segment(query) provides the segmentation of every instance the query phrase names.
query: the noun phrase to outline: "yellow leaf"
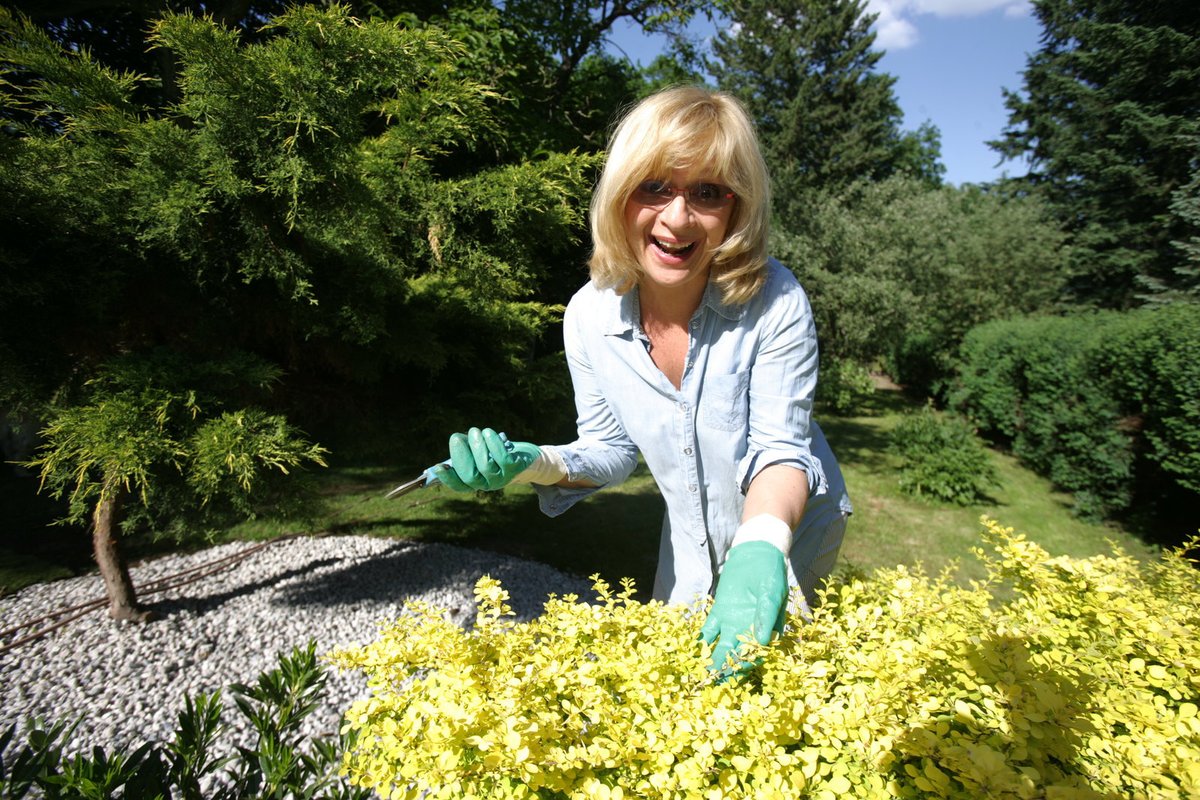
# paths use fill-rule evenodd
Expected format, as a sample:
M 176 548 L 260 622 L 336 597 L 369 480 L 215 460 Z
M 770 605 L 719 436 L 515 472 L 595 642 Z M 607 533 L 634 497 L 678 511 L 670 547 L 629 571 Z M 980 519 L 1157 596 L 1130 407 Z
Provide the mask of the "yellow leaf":
M 827 788 L 838 795 L 844 795 L 852 789 L 852 783 L 843 775 L 836 775 L 827 783 Z

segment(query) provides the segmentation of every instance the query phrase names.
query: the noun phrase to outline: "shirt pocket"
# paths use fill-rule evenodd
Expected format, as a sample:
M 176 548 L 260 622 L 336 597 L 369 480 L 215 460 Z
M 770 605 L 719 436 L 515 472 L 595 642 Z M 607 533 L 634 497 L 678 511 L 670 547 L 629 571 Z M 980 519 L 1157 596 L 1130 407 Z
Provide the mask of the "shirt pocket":
M 746 370 L 735 374 L 706 377 L 699 406 L 699 415 L 702 422 L 711 428 L 728 431 L 739 430 L 746 426 L 748 418 L 748 387 L 750 372 Z

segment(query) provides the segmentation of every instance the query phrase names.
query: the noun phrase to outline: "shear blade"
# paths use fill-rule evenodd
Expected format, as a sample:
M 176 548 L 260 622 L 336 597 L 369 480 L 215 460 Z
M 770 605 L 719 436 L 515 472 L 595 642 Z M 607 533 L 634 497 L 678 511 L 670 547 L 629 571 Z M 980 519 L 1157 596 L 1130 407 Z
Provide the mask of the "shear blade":
M 427 480 L 426 476 L 423 472 L 420 476 L 410 481 L 397 486 L 386 495 L 384 499 L 390 499 L 404 495 L 417 489 L 425 486 Z

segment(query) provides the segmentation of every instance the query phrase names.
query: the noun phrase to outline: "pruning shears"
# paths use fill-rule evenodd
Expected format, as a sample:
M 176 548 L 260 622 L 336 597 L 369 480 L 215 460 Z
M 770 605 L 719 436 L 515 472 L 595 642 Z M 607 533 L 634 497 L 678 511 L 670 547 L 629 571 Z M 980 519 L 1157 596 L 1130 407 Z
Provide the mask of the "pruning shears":
M 436 484 L 440 484 L 440 480 L 437 479 L 433 472 L 436 466 L 448 465 L 452 462 L 448 459 L 438 465 L 428 468 L 415 478 L 397 486 L 386 495 L 384 499 L 390 499 L 403 496 L 417 489 Z
M 422 471 L 421 474 L 411 480 L 397 486 L 386 495 L 384 499 L 391 499 L 403 496 L 418 489 L 442 483 L 435 475 L 434 470 L 438 467 L 451 465 L 451 459 L 447 459 Z M 511 451 L 515 448 L 504 433 L 499 433 L 506 449 Z

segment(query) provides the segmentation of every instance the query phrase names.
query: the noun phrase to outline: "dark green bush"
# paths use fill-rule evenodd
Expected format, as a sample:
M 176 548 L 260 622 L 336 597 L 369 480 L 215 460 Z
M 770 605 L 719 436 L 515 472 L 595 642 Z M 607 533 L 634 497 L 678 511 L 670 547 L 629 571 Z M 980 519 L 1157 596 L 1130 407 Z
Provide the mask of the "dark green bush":
M 1135 486 L 1161 479 L 1187 493 L 1200 493 L 1200 305 L 1181 304 L 1130 311 L 992 322 L 971 330 L 960 350 L 960 368 L 951 404 L 968 415 L 988 438 L 1011 447 L 1013 454 L 1075 496 L 1077 514 L 1087 517 L 1111 515 L 1131 507 Z
M 916 496 L 961 505 L 968 505 L 986 498 L 986 488 L 997 485 L 997 477 L 986 449 L 968 422 L 959 417 L 935 411 L 927 405 L 923 410 L 906 414 L 891 434 L 889 448 L 901 458 L 900 485 L 903 491 Z
M 886 361 L 888 375 L 912 396 L 942 399 L 953 374 L 956 345 L 941 333 L 927 328 L 910 331 L 902 337 Z
M 263 673 L 253 685 L 235 684 L 229 688 L 239 711 L 249 719 L 256 734 L 253 746 L 233 748 L 221 741 L 223 704 L 220 691 L 187 699 L 173 741 L 164 746 L 147 743 L 130 752 L 109 752 L 97 746 L 88 753 L 71 751 L 70 740 L 75 727 L 64 721 L 49 723 L 33 720 L 18 745 L 15 725 L 0 733 L 0 797 L 16 799 L 27 797 L 64 798 L 182 798 L 186 800 L 239 800 L 243 798 L 312 798 L 361 800 L 371 796 L 367 790 L 351 787 L 338 776 L 342 755 L 351 741 L 330 737 L 310 739 L 300 732 L 301 722 L 317 708 L 326 684 L 326 671 L 315 654 L 315 642 L 304 650 L 294 649 L 290 655 L 280 655 L 278 668 Z
M 874 394 L 874 383 L 867 367 L 853 361 L 842 359 L 831 359 L 822 364 L 816 395 L 816 400 L 824 405 L 824 410 L 837 415 L 849 416 L 860 412 Z
M 1109 376 L 1120 416 L 1119 428 L 1136 439 L 1136 451 L 1144 457 L 1147 468 L 1154 468 L 1190 492 L 1200 493 L 1200 304 L 1175 304 L 1146 310 L 1130 315 L 1101 341 L 1094 359 L 1096 374 Z

